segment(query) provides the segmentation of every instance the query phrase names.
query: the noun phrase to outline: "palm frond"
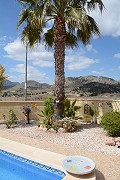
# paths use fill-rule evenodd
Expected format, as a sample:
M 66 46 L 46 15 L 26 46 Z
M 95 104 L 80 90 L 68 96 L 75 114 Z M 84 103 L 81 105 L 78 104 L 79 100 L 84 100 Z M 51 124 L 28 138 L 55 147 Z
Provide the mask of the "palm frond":
M 27 9 L 25 9 L 20 13 L 19 18 L 17 25 L 17 29 L 24 21 L 26 21 L 30 14 L 30 11 Z
M 22 5 L 26 5 L 30 4 L 34 6 L 35 5 L 39 2 L 41 1 L 39 0 L 17 0 L 19 4 L 20 3 Z
M 90 39 L 93 35 L 94 34 L 99 36 L 100 32 L 98 27 L 94 19 L 91 17 L 87 15 L 87 8 L 90 12 L 91 11 L 98 7 L 102 12 L 104 6 L 101 0 L 58 0 L 43 0 L 17 0 L 22 3 L 27 7 L 21 12 L 17 26 L 18 27 L 22 25 L 23 23 L 27 23 L 23 31 L 22 35 L 22 39 L 23 41 L 27 39 L 31 47 L 33 44 L 41 41 L 42 38 L 43 42 L 44 40 L 47 47 L 52 48 L 54 45 L 54 31 L 53 27 L 46 32 L 46 33 L 43 32 L 43 28 L 47 22 L 51 19 L 56 19 L 57 15 L 61 13 L 61 18 L 65 19 L 66 25 L 66 47 L 73 48 L 78 46 L 78 41 L 82 41 L 82 43 L 86 45 L 88 43 L 89 43 Z M 44 37 L 44 38 L 40 37 L 43 35 L 42 33 L 44 33 Z
M 101 12 L 102 12 L 104 8 L 104 4 L 103 4 L 102 0 L 91 0 L 87 2 L 87 7 L 88 11 L 90 11 L 94 10 L 98 7 Z
M 92 17 L 87 15 L 79 25 L 77 32 L 77 36 L 84 45 L 88 44 L 90 40 L 93 35 L 97 35 L 100 36 L 100 32 L 98 27 L 95 21 Z
M 78 20 L 82 17 L 83 11 L 83 9 L 79 8 L 74 8 L 72 7 L 70 8 L 65 12 L 67 17 L 76 18 L 74 19 Z
M 48 48 L 52 48 L 54 44 L 54 28 L 52 27 L 51 29 L 47 30 L 47 31 L 44 35 L 44 41 L 45 43 Z
M 78 47 L 78 43 L 76 42 L 78 42 L 77 38 L 74 34 L 70 32 L 66 32 L 66 47 L 74 49 L 72 48 L 77 47 Z

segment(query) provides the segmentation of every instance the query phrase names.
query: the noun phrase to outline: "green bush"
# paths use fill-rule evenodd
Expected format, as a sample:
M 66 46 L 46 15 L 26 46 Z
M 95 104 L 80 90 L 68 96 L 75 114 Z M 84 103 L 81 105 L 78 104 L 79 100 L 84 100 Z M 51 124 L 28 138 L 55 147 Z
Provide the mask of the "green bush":
M 113 112 L 108 112 L 104 115 L 103 115 L 100 123 L 103 128 L 107 131 L 108 135 L 115 137 L 120 136 L 120 112 L 115 112 L 111 111 Z
M 40 111 L 42 112 L 39 114 L 38 115 L 43 118 L 43 119 L 42 123 L 41 120 L 38 124 L 38 127 L 42 126 L 47 128 L 47 130 L 51 129 L 52 128 L 57 132 L 59 128 L 59 126 L 58 128 L 56 124 L 55 126 L 52 120 L 52 118 L 54 111 L 54 100 L 50 97 L 49 97 L 45 99 L 44 104 L 44 109 Z
M 92 116 L 90 115 L 85 114 L 83 117 L 83 121 L 87 123 L 90 123 L 92 118 Z
M 69 117 L 75 119 L 79 119 L 79 117 L 76 117 L 76 113 L 80 108 L 80 106 L 75 106 L 76 102 L 76 101 L 75 99 L 72 103 L 69 99 L 65 99 L 64 102 L 64 117 Z
M 42 113 L 38 114 L 40 117 L 44 117 L 43 118 L 51 121 L 54 111 L 54 101 L 51 97 L 47 97 L 49 98 L 45 99 L 44 104 L 44 109 L 40 111 Z
M 16 115 L 12 109 L 10 109 L 9 112 L 9 120 L 7 120 L 5 124 L 6 124 L 7 128 L 10 128 L 12 125 L 17 123 L 16 119 L 17 119 Z

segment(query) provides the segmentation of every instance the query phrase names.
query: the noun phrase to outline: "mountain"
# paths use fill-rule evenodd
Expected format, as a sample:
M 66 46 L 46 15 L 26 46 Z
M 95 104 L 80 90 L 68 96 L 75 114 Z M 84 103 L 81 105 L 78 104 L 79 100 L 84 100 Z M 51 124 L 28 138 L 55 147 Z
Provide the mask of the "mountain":
M 3 85 L 3 89 L 8 89 L 15 86 L 19 84 L 18 82 L 12 82 L 8 80 L 5 80 L 4 84 Z
M 96 96 L 100 96 L 107 95 L 107 97 L 114 96 L 120 97 L 120 81 L 117 81 L 111 78 L 105 77 L 99 76 L 101 77 L 93 76 L 82 76 L 78 77 L 67 77 L 65 81 L 65 90 L 66 96 L 71 97 L 76 97 L 74 96 L 80 97 L 84 96 L 85 97 Z M 36 97 L 36 98 L 38 101 L 39 97 L 43 97 L 43 93 L 46 96 L 51 95 L 49 96 L 54 95 L 55 84 L 51 85 L 45 83 L 41 83 L 31 80 L 30 79 L 27 83 L 27 92 L 29 96 Z M 20 83 L 12 82 L 8 81 L 5 83 L 8 83 L 6 87 L 5 85 L 4 88 L 7 87 L 7 88 L 8 89 L 4 90 L 3 95 L 5 97 L 10 96 L 8 97 L 15 96 L 22 97 L 24 94 L 25 84 L 24 82 Z M 6 94 L 5 92 L 6 90 Z
M 82 96 L 86 95 L 91 96 L 95 96 L 106 93 L 112 94 L 110 93 L 120 93 L 120 81 L 117 81 L 111 78 L 105 77 L 99 76 L 101 77 L 93 76 L 82 76 L 78 77 L 70 77 L 66 78 L 65 87 L 67 94 L 71 93 L 76 94 L 78 94 Z
M 27 89 L 30 90 L 37 90 L 37 89 L 49 87 L 51 85 L 44 83 L 40 83 L 33 80 L 29 80 L 28 82 L 27 80 Z M 9 89 L 6 89 L 10 91 L 15 91 L 24 90 L 25 88 L 25 83 L 23 82 L 21 83 L 16 84 L 18 85 L 13 86 Z

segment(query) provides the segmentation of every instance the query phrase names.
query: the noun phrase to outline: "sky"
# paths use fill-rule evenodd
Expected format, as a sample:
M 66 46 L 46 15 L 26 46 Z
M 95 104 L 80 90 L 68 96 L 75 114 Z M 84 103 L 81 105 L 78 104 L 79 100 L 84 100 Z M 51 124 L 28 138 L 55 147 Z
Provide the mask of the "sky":
M 97 11 L 95 11 L 90 14 L 96 21 L 99 27 L 101 33 L 101 37 L 93 37 L 88 45 L 84 46 L 80 43 L 78 48 L 74 49 L 66 49 L 65 70 L 65 77 L 75 77 L 92 75 L 93 76 L 103 76 L 115 79 L 116 80 L 120 80 L 120 9 L 119 11 L 120 5 L 120 0 L 103 0 L 105 7 L 104 11 L 103 11 L 102 15 Z M 18 20 L 19 15 L 21 11 L 21 7 L 16 0 L 1 0 L 0 3 L 0 64 L 5 67 L 7 76 L 8 76 L 8 80 L 15 82 L 21 82 L 25 81 L 25 45 L 21 41 L 21 33 L 22 27 L 18 31 L 16 27 Z M 32 49 L 28 49 L 28 80 L 33 80 L 37 81 L 41 83 L 45 83 L 54 84 L 54 51 L 45 49 L 44 45 L 41 44 Z

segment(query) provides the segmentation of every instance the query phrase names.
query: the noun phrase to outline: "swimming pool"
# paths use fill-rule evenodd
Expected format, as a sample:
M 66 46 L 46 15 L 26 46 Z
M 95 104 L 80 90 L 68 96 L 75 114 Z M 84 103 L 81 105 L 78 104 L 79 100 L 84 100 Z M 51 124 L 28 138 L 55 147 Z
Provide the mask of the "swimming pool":
M 27 159 L 13 154 L 5 151 L 4 150 L 0 150 L 0 180 L 62 180 L 64 176 L 65 178 L 65 173 L 57 169 L 47 166 L 43 164 L 38 163 Z

